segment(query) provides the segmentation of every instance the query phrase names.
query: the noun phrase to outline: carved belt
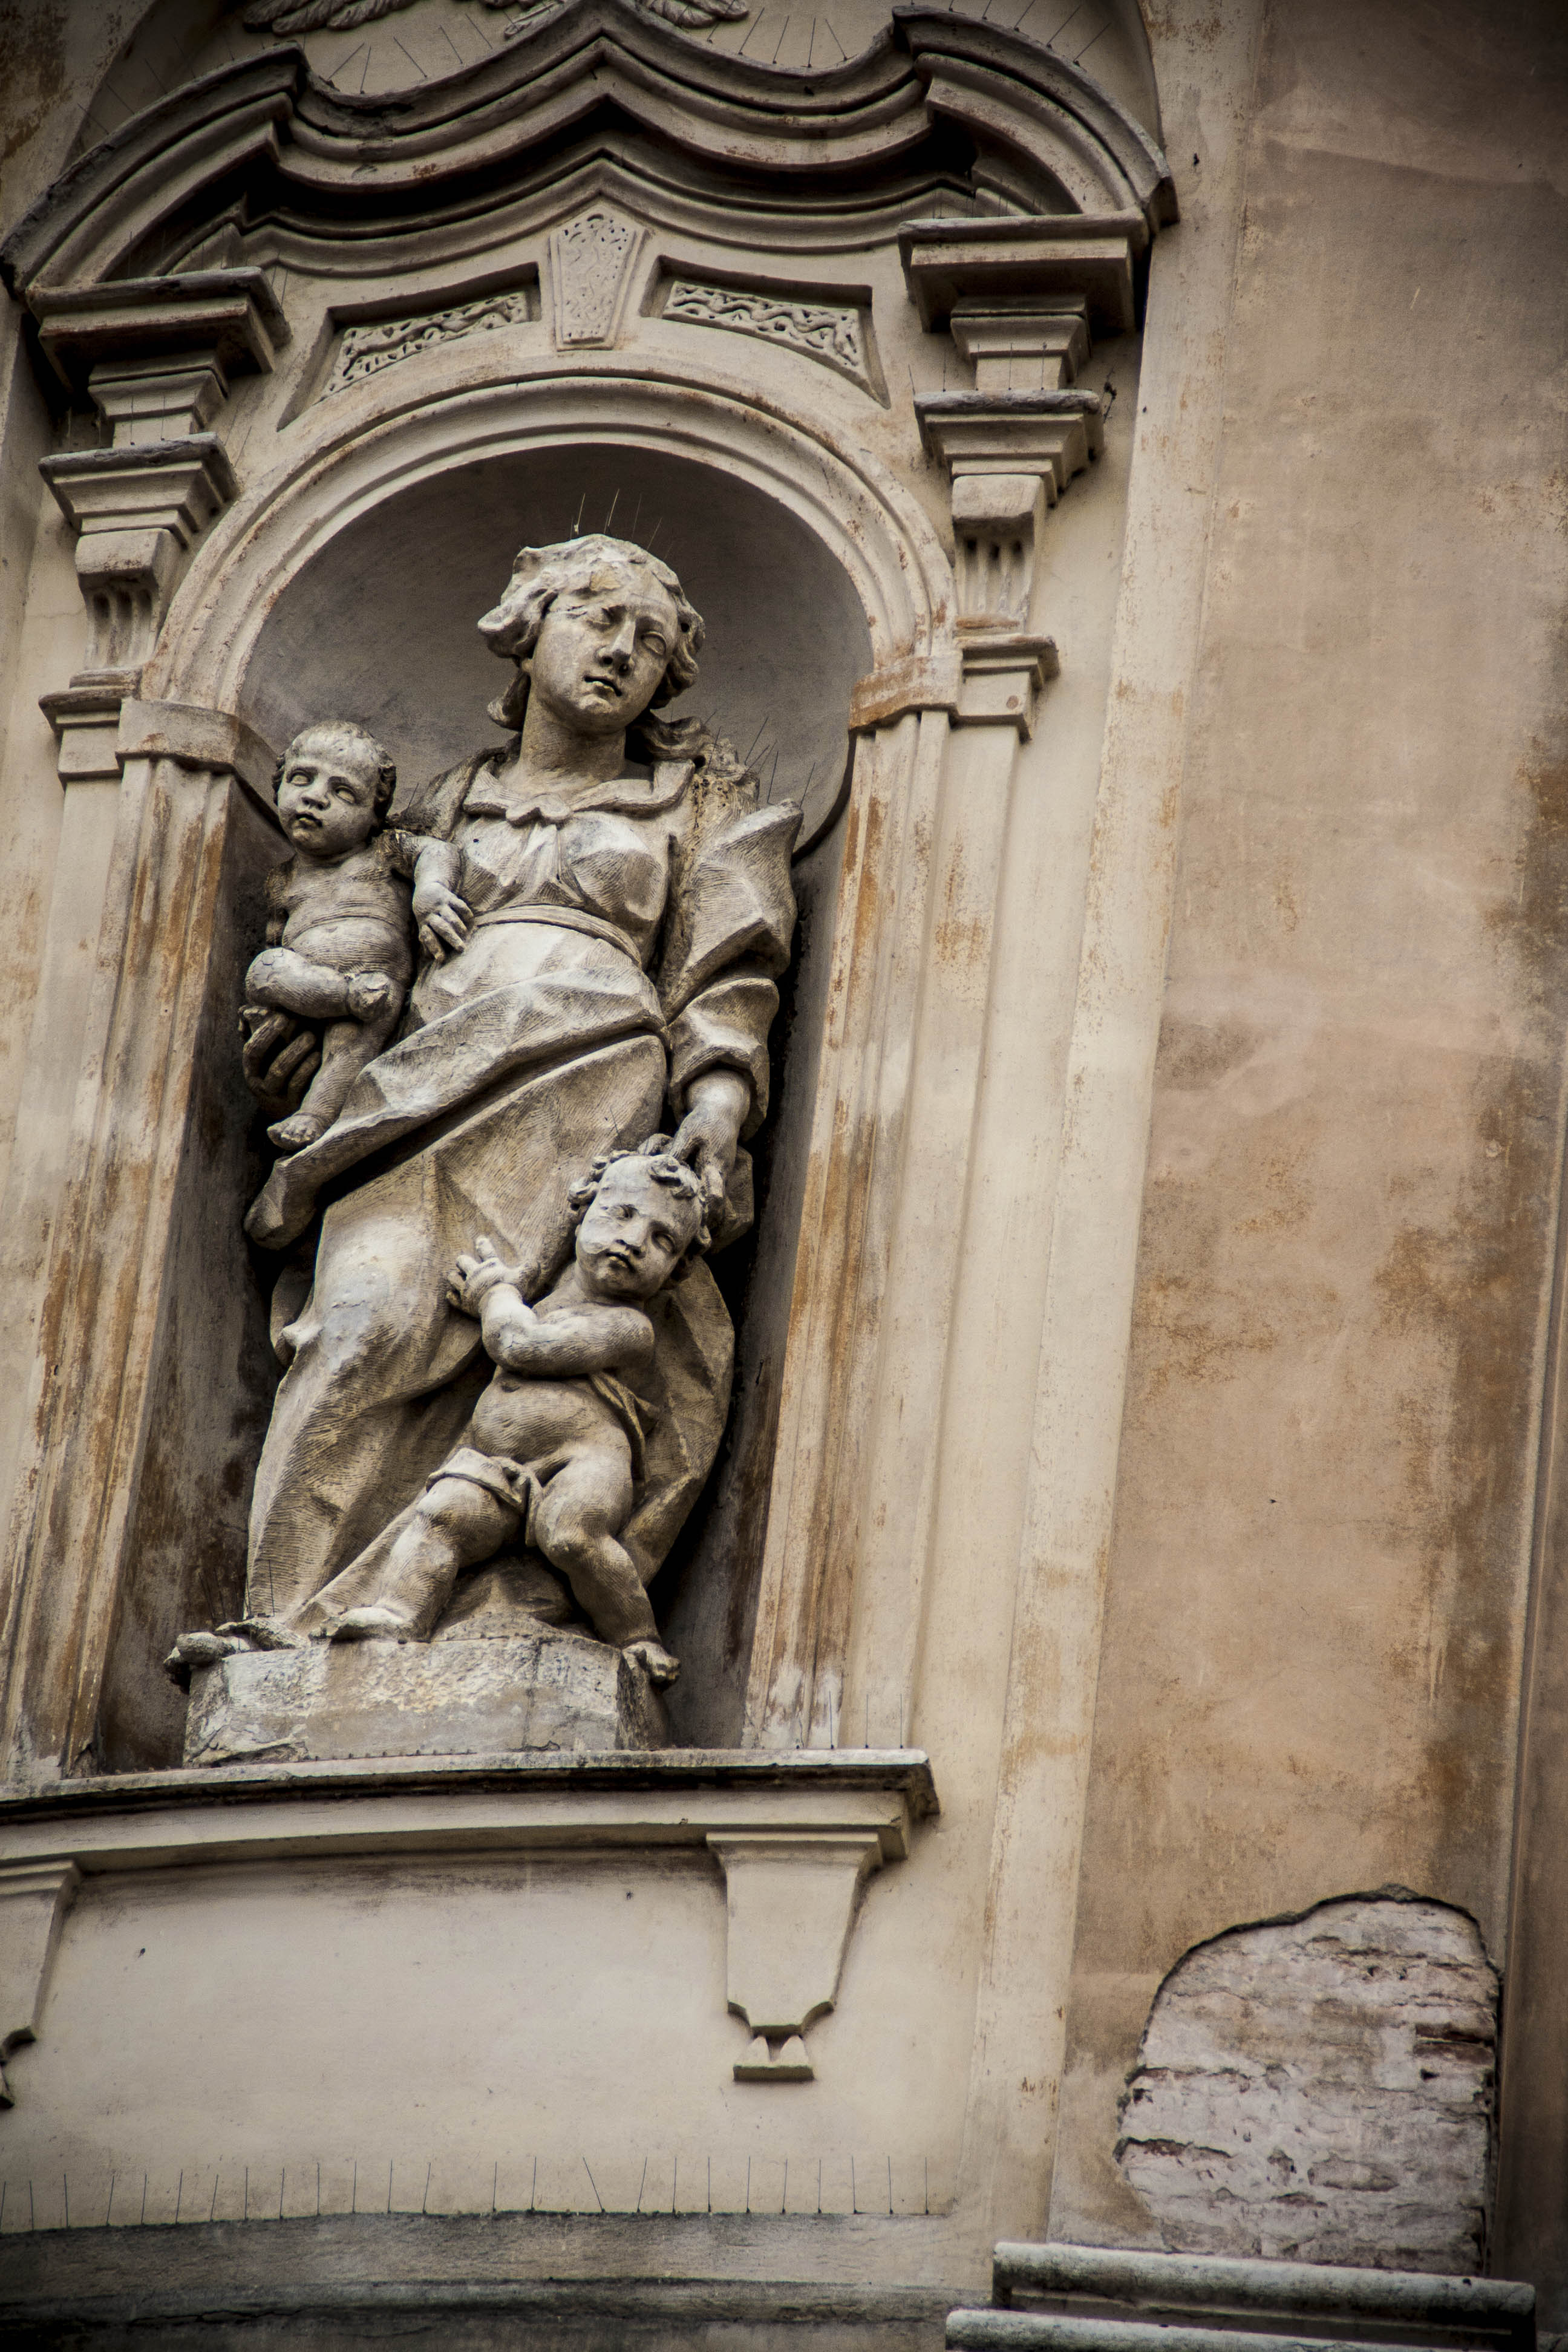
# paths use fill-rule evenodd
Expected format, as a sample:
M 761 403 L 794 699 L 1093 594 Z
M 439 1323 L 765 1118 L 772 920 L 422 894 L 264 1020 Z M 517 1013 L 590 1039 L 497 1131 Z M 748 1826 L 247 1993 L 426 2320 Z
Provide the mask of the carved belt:
M 638 949 L 627 934 L 609 921 L 572 907 L 538 904 L 522 907 L 502 907 L 481 913 L 475 919 L 475 928 L 504 923 L 532 923 L 568 929 L 607 942 L 631 958 L 642 970 L 642 958 Z

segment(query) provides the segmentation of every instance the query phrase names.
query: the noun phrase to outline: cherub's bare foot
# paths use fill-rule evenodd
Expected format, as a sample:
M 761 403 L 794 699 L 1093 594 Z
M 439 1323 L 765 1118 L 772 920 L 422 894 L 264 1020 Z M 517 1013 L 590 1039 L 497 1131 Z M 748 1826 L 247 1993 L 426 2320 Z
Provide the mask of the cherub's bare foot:
M 625 1654 L 642 1668 L 656 1687 L 664 1687 L 673 1683 L 679 1672 L 679 1662 L 655 1639 L 644 1638 L 624 1644 Z
M 298 1111 L 268 1128 L 268 1136 L 280 1154 L 288 1155 L 311 1145 L 326 1132 L 331 1121 L 302 1111 Z
M 362 1021 L 372 1018 L 384 1009 L 392 994 L 394 983 L 386 975 L 369 971 L 350 974 L 347 983 L 347 1000 L 350 1015 Z
M 239 1639 L 207 1631 L 194 1631 L 180 1635 L 163 1663 L 164 1671 L 181 1688 L 188 1688 L 192 1673 L 238 1654 L 248 1645 Z
M 378 1605 L 367 1605 L 345 1611 L 329 1629 L 328 1638 L 336 1641 L 356 1641 L 384 1639 L 405 1641 L 413 1638 L 409 1621 L 393 1610 Z

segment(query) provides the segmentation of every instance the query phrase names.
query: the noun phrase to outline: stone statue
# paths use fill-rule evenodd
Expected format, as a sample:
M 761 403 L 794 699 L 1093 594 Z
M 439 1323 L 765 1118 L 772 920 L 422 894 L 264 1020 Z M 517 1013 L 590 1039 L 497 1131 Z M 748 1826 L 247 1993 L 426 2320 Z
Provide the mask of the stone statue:
M 394 837 L 383 831 L 383 819 L 395 785 L 395 767 L 374 737 L 350 722 L 330 722 L 307 729 L 287 748 L 274 785 L 280 824 L 295 853 L 272 870 L 267 880 L 268 944 L 247 971 L 241 1031 L 264 1050 L 285 1034 L 279 1014 L 327 1024 L 312 1056 L 319 1065 L 298 1109 L 268 1128 L 269 1138 L 280 1150 L 293 1150 L 318 1140 L 340 1112 L 354 1078 L 388 1042 L 402 1010 L 412 969 L 408 886 L 393 869 Z
M 454 1451 L 433 1474 L 420 1497 L 310 1604 L 321 1630 L 336 1639 L 428 1638 L 462 1570 L 489 1559 L 520 1531 L 563 1574 L 598 1634 L 632 1654 L 657 1685 L 673 1681 L 679 1664 L 660 1643 L 637 1567 L 619 1541 L 645 1463 L 649 1406 L 633 1383 L 653 1362 L 657 1334 L 643 1307 L 710 1244 L 702 1184 L 657 1136 L 638 1153 L 608 1153 L 570 1196 L 577 1224 L 574 1254 L 565 1270 L 531 1307 L 524 1298 L 528 1271 L 503 1264 L 487 1237 L 458 1260 L 448 1286 L 453 1304 L 479 1319 L 486 1354 L 497 1367 Z
M 658 1643 L 645 1590 L 706 1479 L 726 1417 L 734 1335 L 701 1248 L 724 1245 L 751 1222 L 750 1160 L 740 1147 L 766 1114 L 769 1031 L 795 920 L 788 863 L 800 816 L 795 804 L 759 805 L 756 781 L 707 728 L 655 715 L 694 680 L 704 628 L 671 569 L 631 543 L 595 534 L 520 553 L 505 595 L 478 625 L 513 676 L 489 713 L 511 738 L 392 800 L 389 857 L 410 880 L 419 961 L 398 1034 L 354 1076 L 333 1123 L 279 1159 L 246 1223 L 253 1241 L 290 1255 L 274 1298 L 275 1344 L 285 1369 L 255 1484 L 245 1616 L 215 1633 L 183 1635 L 168 1663 L 177 1677 L 225 1656 L 329 1637 L 427 1639 L 459 1570 L 520 1538 L 563 1570 L 599 1632 L 668 1680 L 676 1664 Z M 300 1086 L 311 1049 L 281 1015 L 246 1048 L 252 1089 L 272 1106 Z M 612 1215 L 637 1225 L 642 1261 L 600 1240 Z M 657 1156 L 628 1161 L 653 1137 Z

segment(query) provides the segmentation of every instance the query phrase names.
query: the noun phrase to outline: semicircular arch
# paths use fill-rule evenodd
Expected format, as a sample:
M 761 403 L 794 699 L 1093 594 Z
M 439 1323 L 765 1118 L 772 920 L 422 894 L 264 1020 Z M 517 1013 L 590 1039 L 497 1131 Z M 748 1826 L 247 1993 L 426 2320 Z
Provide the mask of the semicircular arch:
M 951 643 L 954 611 L 951 565 L 928 516 L 877 460 L 830 432 L 721 382 L 629 367 L 623 354 L 598 366 L 515 368 L 492 381 L 420 391 L 412 362 L 395 400 L 372 383 L 343 397 L 331 416 L 301 421 L 279 438 L 293 445 L 270 474 L 243 495 L 203 546 L 173 604 L 142 684 L 143 696 L 247 714 L 250 667 L 269 620 L 291 588 L 344 535 L 381 510 L 468 471 L 520 461 L 553 461 L 563 468 L 584 446 L 621 452 L 629 473 L 643 460 L 700 468 L 720 499 L 724 488 L 782 510 L 843 573 L 861 618 L 871 667 Z M 400 560 L 417 564 L 417 546 L 405 549 Z

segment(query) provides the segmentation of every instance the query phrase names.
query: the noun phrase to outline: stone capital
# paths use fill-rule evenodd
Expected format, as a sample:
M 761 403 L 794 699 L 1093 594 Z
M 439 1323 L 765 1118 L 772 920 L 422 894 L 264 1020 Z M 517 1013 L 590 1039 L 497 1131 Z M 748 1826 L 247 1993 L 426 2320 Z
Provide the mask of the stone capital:
M 271 372 L 279 348 L 290 339 L 287 320 L 265 271 L 258 267 L 200 271 L 85 286 L 34 289 L 26 299 L 37 323 L 39 345 L 62 380 L 72 384 L 109 362 L 118 367 L 139 363 L 154 368 L 193 352 L 207 352 L 226 377 L 248 370 Z

